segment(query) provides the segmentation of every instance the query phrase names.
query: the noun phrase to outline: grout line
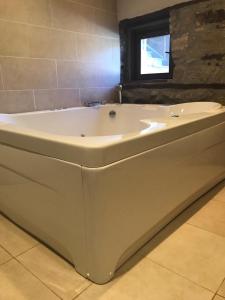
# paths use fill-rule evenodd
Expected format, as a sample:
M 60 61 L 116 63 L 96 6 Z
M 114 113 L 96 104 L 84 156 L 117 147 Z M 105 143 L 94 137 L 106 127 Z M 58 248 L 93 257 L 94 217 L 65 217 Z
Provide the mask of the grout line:
M 36 244 L 30 248 L 21 252 L 21 253 L 17 255 L 13 255 L 13 258 L 16 258 L 23 255 L 33 249 L 39 246 L 40 244 L 38 241 L 37 244 Z
M 36 57 L 20 56 L 6 56 L 0 55 L 0 58 L 8 58 L 21 59 L 25 59 L 44 60 L 54 61 L 56 59 L 54 58 L 50 58 L 40 57 Z M 68 60 L 66 59 L 65 59 L 66 61 Z
M 3 90 L 5 90 L 5 83 L 3 77 L 3 71 L 1 63 L 0 66 L 0 78 L 2 85 Z
M 9 254 L 11 258 L 15 258 L 14 257 L 3 245 L 0 245 L 0 247 L 4 250 Z
M 4 56 L 0 54 L 0 58 L 9 58 L 20 59 L 41 60 L 52 61 L 50 62 L 57 60 L 61 62 L 74 62 L 84 64 L 96 66 L 98 65 L 98 62 L 95 62 L 79 60 L 78 58 L 74 59 L 69 58 L 65 58 L 47 57 L 41 57 L 17 56 Z
M 99 10 L 106 13 L 117 17 L 117 11 L 113 12 L 112 12 L 107 9 L 99 7 L 96 7 L 96 6 L 84 3 L 81 2 L 83 1 L 75 0 L 65 0 L 68 2 L 79 4 L 79 5 L 88 7 L 93 9 L 93 8 L 97 10 Z
M 53 291 L 50 287 L 45 284 L 45 282 L 44 282 L 37 276 L 25 265 L 18 259 L 17 258 L 16 256 L 14 259 L 27 271 L 35 277 L 39 281 L 49 290 L 56 296 L 60 299 L 63 300 L 61 297 L 62 296 L 60 296 Z
M 83 105 L 83 103 L 81 103 L 81 89 L 79 87 L 78 92 L 79 101 L 80 105 Z
M 56 58 L 55 61 L 55 66 L 56 78 L 57 90 L 59 88 L 59 84 L 58 71 L 58 64 Z
M 38 246 L 39 246 L 40 243 L 37 241 L 37 243 L 33 246 L 28 249 L 27 249 L 16 255 L 14 255 L 7 250 L 7 248 L 6 248 L 2 245 L 0 245 L 1 248 L 10 255 L 12 259 L 15 258 L 19 257 L 19 256 L 24 254 L 25 253 Z
M 6 89 L 4 90 L 0 90 L 0 92 L 29 92 L 27 91 L 32 92 L 32 89 L 27 89 L 19 90 L 15 89 L 15 90 Z
M 44 245 L 44 244 L 37 242 L 38 243 L 34 246 L 25 251 L 20 253 L 21 254 L 16 255 L 16 256 L 11 254 L 10 252 L 1 245 L 0 244 L 0 248 L 1 248 L 10 255 L 10 258 L 6 261 L 4 263 L 0 264 L 0 268 L 4 265 L 13 260 L 18 262 L 25 270 L 37 279 L 49 290 L 56 296 L 60 299 L 62 300 L 64 299 L 60 296 L 54 291 L 41 279 L 30 270 L 23 262 L 19 260 L 19 257 L 26 253 L 32 249 L 33 249 L 39 246 L 40 245 Z M 77 298 L 79 296 L 85 291 L 92 285 L 91 281 L 90 284 L 86 287 L 77 295 L 72 300 Z M 76 273 L 76 271 L 74 268 L 74 272 Z M 1 212 L 0 215 L 2 215 Z
M 150 260 L 157 265 L 175 274 L 180 277 L 181 277 L 186 280 L 192 283 L 197 286 L 202 288 L 214 294 L 215 294 L 215 291 L 213 291 L 208 288 L 203 286 L 198 283 L 197 283 L 191 279 L 187 277 L 186 276 L 176 272 L 176 271 L 173 270 L 155 261 L 151 258 L 148 256 L 145 257 L 145 258 Z
M 218 295 L 221 299 L 225 299 L 225 297 L 220 295 L 216 293 L 212 299 L 213 300 L 215 300 Z
M 82 88 L 84 87 L 80 88 L 79 87 L 77 88 L 64 88 L 62 87 L 56 88 L 42 89 L 44 88 L 33 89 L 29 89 L 17 90 L 19 89 L 11 90 L 8 89 L 4 90 L 0 90 L 0 94 L 2 92 L 21 92 L 28 91 L 26 92 L 30 91 L 31 92 L 36 90 L 41 91 L 61 90 L 81 90 L 79 91 L 92 89 L 94 90 L 97 89 L 111 89 L 117 87 L 115 86 L 103 86 L 105 87 L 99 86 L 95 86 L 97 87 L 90 87 Z
M 5 264 L 9 262 L 9 261 L 13 259 L 13 257 L 11 253 L 7 250 L 0 244 L 0 248 L 9 255 L 9 260 L 8 258 L 5 262 L 1 263 L 0 262 L 0 267 Z
M 73 43 L 75 55 L 75 60 L 78 61 L 79 61 L 79 53 L 78 38 L 78 33 L 74 33 L 73 36 Z
M 214 200 L 214 197 L 211 201 L 215 202 L 213 201 L 217 202 L 222 203 L 225 205 L 225 201 L 223 200 L 219 200 L 215 198 Z
M 8 263 L 13 260 L 14 260 L 14 257 L 9 257 L 11 258 L 6 261 L 0 264 L 0 268 Z
M 53 27 L 53 13 L 52 0 L 48 0 L 48 5 L 50 13 L 50 25 L 52 29 Z
M 103 38 L 108 39 L 118 40 L 119 38 L 119 31 L 118 33 L 118 37 L 110 36 L 103 35 L 99 34 L 85 32 L 77 31 L 66 29 L 55 27 L 51 27 L 43 25 L 40 25 L 29 23 L 18 21 L 8 19 L 0 18 L 0 21 L 16 24 L 26 25 L 29 26 L 34 27 L 51 30 L 66 32 L 71 33 L 75 33 L 90 36 L 99 37 Z
M 217 290 L 216 294 L 217 292 L 218 296 L 219 294 L 220 296 L 219 291 L 223 284 L 225 284 L 225 277 Z
M 90 282 L 90 284 L 85 288 L 77 295 L 73 298 L 71 299 L 73 300 L 77 299 L 79 297 L 85 292 L 92 286 L 94 285 Z
M 33 96 L 33 101 L 34 109 L 37 110 L 36 101 L 35 96 L 35 92 L 33 88 L 32 92 Z
M 203 231 L 214 235 L 222 239 L 225 239 L 225 237 L 216 233 L 203 228 L 198 226 L 199 225 L 196 225 L 192 224 L 187 221 L 185 224 L 196 228 Z

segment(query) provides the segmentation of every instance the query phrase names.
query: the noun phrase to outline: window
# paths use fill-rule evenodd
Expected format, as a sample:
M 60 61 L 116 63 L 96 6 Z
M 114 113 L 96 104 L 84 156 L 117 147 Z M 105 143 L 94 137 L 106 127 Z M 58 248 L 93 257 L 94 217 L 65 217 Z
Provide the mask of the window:
M 165 73 L 165 74 L 170 72 L 169 58 L 170 48 L 170 35 L 161 35 L 163 36 L 150 37 L 141 39 L 141 57 L 140 55 L 141 63 L 141 68 L 140 73 L 141 75 L 152 74 L 160 74 Z
M 144 80 L 165 79 L 172 78 L 172 65 L 171 46 L 169 26 L 169 15 L 167 11 L 164 11 L 160 13 L 156 13 L 146 16 L 124 21 L 120 26 L 122 44 L 126 46 L 123 48 L 124 52 L 122 56 L 124 68 L 122 71 L 123 82 L 138 80 Z

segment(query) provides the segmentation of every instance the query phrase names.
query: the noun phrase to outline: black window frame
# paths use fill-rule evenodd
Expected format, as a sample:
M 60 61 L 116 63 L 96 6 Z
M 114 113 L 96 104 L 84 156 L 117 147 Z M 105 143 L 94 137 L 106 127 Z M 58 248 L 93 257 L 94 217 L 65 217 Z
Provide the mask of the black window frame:
M 120 29 L 122 49 L 122 60 L 121 81 L 124 83 L 132 81 L 148 81 L 172 79 L 173 75 L 173 62 L 172 57 L 171 38 L 169 18 L 169 11 L 165 10 L 165 11 L 154 13 L 149 15 L 128 20 L 122 21 L 120 25 Z M 141 74 L 141 65 L 140 67 L 141 59 L 141 39 L 148 37 L 153 37 L 165 35 L 170 34 L 170 50 L 168 54 L 169 56 L 169 72 L 167 73 L 145 74 Z

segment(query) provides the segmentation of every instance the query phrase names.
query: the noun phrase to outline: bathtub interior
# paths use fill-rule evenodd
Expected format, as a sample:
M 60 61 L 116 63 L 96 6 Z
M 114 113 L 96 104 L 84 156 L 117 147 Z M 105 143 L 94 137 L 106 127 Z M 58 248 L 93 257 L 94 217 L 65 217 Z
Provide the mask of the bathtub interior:
M 125 135 L 131 133 L 138 132 L 142 134 L 153 132 L 165 128 L 170 122 L 172 117 L 180 117 L 195 116 L 204 113 L 214 113 L 223 107 L 220 104 L 211 102 L 198 102 L 194 103 L 187 103 L 169 106 L 155 105 L 137 105 L 131 104 L 115 105 L 109 105 L 87 108 L 75 108 L 63 110 L 49 111 L 8 115 L 0 114 L 0 124 L 9 124 L 20 128 L 24 128 L 56 135 L 61 135 L 71 137 L 100 137 L 118 135 Z M 184 118 L 178 121 L 184 121 Z
M 88 108 L 75 108 L 63 110 L 52 111 L 33 113 L 9 115 L 0 115 L 0 121 L 19 127 L 33 129 L 33 130 L 42 131 L 52 134 L 58 135 L 78 137 L 104 136 L 113 135 L 127 134 L 131 132 L 139 132 L 150 127 L 155 127 L 155 121 L 152 125 L 141 120 L 151 117 L 152 112 L 144 110 L 142 107 L 134 106 L 129 106 L 129 107 L 122 105 L 107 105 Z M 153 114 L 154 110 L 152 110 Z

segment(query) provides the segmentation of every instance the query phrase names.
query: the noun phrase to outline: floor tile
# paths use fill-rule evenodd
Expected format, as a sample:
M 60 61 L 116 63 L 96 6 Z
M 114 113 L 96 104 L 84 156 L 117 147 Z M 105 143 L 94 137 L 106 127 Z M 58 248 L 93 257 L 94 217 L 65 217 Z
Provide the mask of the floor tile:
M 78 274 L 72 266 L 60 257 L 50 250 L 44 246 L 40 245 L 36 247 L 18 257 L 18 260 L 36 276 L 47 286 L 59 296 L 65 299 L 72 299 L 90 285 L 90 282 Z
M 10 260 L 11 258 L 11 257 L 5 250 L 0 247 L 0 265 Z
M 28 250 L 38 244 L 38 242 L 18 227 L 1 215 L 0 216 L 0 245 L 4 248 L 10 253 L 14 256 L 16 256 Z
M 218 201 L 225 202 L 225 180 L 216 185 L 213 189 L 208 192 L 209 195 L 211 195 L 212 200 Z
M 211 300 L 213 297 L 213 293 L 200 287 L 185 279 L 152 262 L 149 258 L 145 258 L 129 271 L 113 282 L 103 286 L 92 285 L 76 299 L 81 300 L 182 300 Z
M 0 300 L 42 300 L 55 300 L 60 299 L 55 295 L 47 288 L 36 278 L 24 268 L 21 264 L 14 260 L 11 261 L 1 266 L 0 267 Z
M 148 255 L 149 258 L 156 262 L 202 286 L 216 292 L 224 279 L 225 271 L 225 239 L 219 236 L 190 225 L 185 224 L 164 240 L 153 250 Z M 160 234 L 156 237 L 159 238 Z
M 214 197 L 214 200 L 218 201 L 225 202 L 225 181 L 223 182 L 220 184 L 219 183 L 218 190 L 218 191 Z
M 224 281 L 220 288 L 218 292 L 219 295 L 225 297 L 225 279 Z
M 208 194 L 211 196 L 212 200 L 214 198 L 219 198 L 217 199 L 221 198 L 222 201 L 225 201 L 225 180 L 222 181 L 215 186 L 209 191 L 208 190 Z
M 187 223 L 191 224 L 203 229 L 225 237 L 225 202 L 215 201 L 211 201 L 208 203 L 203 207 L 189 219 Z

